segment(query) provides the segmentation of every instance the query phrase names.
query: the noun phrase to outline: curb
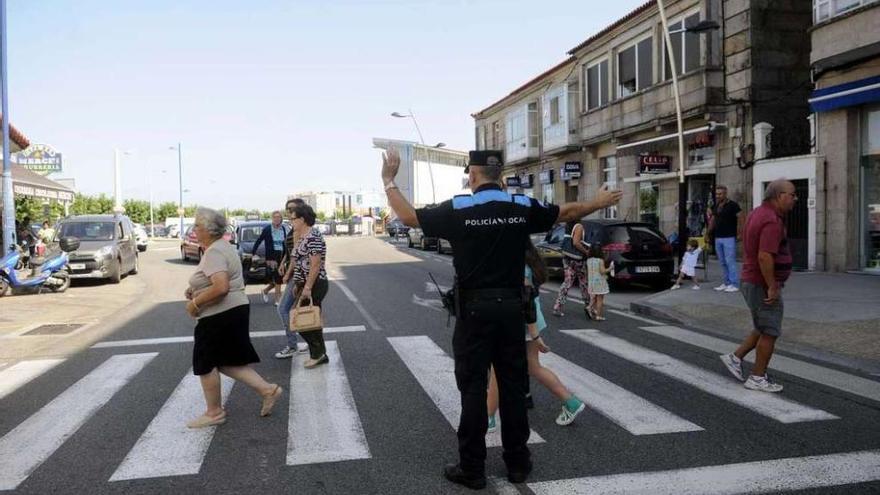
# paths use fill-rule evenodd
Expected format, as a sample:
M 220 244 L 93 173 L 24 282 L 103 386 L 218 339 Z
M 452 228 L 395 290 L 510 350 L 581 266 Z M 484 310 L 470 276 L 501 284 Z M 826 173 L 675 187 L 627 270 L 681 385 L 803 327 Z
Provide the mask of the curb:
M 841 355 L 825 350 L 799 344 L 781 342 L 776 344 L 776 348 L 785 353 L 806 358 L 839 367 L 851 369 L 868 375 L 874 379 L 880 378 L 880 361 Z M 660 307 L 649 302 L 650 297 L 639 301 L 632 302 L 629 309 L 632 313 L 643 316 L 671 321 L 680 325 L 685 326 L 716 337 L 736 343 L 738 338 L 731 334 L 703 324 L 674 310 Z

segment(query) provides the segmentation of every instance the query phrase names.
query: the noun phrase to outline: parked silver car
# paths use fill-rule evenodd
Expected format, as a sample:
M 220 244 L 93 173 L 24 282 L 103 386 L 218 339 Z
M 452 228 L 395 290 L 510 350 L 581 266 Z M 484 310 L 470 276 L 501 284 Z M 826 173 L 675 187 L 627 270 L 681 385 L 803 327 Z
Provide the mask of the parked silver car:
M 138 252 L 132 224 L 128 217 L 119 215 L 82 215 L 68 217 L 60 221 L 55 238 L 74 237 L 80 240 L 80 247 L 69 255 L 70 278 L 75 279 L 89 278 L 108 279 L 114 283 L 119 283 L 124 274 L 138 274 Z

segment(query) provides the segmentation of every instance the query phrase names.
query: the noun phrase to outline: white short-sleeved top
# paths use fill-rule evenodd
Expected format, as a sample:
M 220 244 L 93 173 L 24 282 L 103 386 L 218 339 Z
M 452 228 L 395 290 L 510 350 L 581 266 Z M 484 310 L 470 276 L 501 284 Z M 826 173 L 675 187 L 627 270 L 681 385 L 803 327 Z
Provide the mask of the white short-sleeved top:
M 221 299 L 215 303 L 202 307 L 198 319 L 218 314 L 238 306 L 250 304 L 245 292 L 245 286 L 242 274 L 241 262 L 235 248 L 227 241 L 223 239 L 218 239 L 209 246 L 202 256 L 196 271 L 189 279 L 189 284 L 194 296 L 210 287 L 211 283 L 210 277 L 219 272 L 224 271 L 228 273 L 229 281 L 229 292 Z

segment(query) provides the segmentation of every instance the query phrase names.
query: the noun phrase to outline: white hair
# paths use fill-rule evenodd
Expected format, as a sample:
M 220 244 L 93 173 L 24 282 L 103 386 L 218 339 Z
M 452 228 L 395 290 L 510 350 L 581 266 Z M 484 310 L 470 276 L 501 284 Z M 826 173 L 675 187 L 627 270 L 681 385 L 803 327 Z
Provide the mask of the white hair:
M 764 201 L 772 200 L 778 197 L 780 193 L 786 192 L 784 187 L 789 181 L 783 177 L 778 179 L 774 180 L 768 184 L 765 190 L 763 198 Z
M 225 232 L 227 225 L 227 221 L 224 215 L 217 211 L 206 207 L 198 207 L 196 214 L 196 221 L 202 220 L 201 221 L 202 228 L 206 230 L 213 238 L 221 238 Z

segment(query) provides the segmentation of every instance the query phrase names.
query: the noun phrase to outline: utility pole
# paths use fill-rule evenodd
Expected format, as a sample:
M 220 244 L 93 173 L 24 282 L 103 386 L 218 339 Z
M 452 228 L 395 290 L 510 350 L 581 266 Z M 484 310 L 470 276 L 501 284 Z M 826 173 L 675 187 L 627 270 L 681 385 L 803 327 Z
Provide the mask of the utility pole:
M 7 69 L 7 35 L 6 0 L 0 0 L 0 90 L 2 102 L 0 112 L 2 112 L 2 153 L 3 166 L 2 179 L 3 207 L 2 251 L 0 257 L 12 250 L 15 243 L 15 212 L 10 155 L 10 148 L 8 98 Z

